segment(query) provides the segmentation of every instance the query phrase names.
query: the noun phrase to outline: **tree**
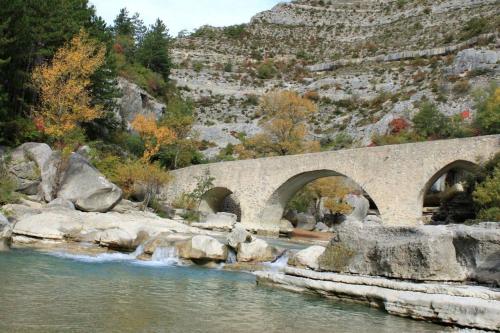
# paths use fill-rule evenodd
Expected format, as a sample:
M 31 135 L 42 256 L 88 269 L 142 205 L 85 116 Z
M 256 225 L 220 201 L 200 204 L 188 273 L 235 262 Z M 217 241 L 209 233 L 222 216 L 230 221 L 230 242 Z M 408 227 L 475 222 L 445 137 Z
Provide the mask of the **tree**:
M 39 128 L 50 137 L 54 139 L 59 149 L 66 149 L 70 137 L 81 130 L 79 126 L 82 122 L 88 122 L 101 116 L 102 107 L 98 105 L 91 105 L 91 97 L 89 89 L 91 85 L 91 77 L 104 62 L 105 48 L 101 43 L 89 38 L 88 34 L 82 29 L 69 43 L 56 52 L 51 64 L 43 64 L 35 68 L 32 75 L 33 81 L 39 92 L 40 100 L 40 106 L 36 109 L 35 118 Z
M 440 112 L 435 105 L 429 102 L 424 102 L 417 113 L 413 118 L 414 128 L 417 133 L 425 138 L 433 138 L 435 139 L 444 138 L 448 136 L 450 132 L 450 122 L 448 118 Z
M 143 40 L 140 44 L 137 53 L 138 60 L 142 65 L 151 70 L 160 74 L 166 82 L 170 74 L 170 70 L 172 65 L 169 51 L 170 39 L 167 28 L 163 22 L 159 19 L 157 19 L 154 25 L 151 26 L 144 36 Z
M 351 212 L 352 208 L 345 200 L 346 195 L 352 192 L 352 189 L 346 185 L 340 177 L 328 177 L 319 179 L 310 184 L 310 188 L 316 199 L 317 205 L 317 211 L 321 198 L 325 199 L 323 203 L 325 208 L 329 209 L 332 214 L 346 214 Z
M 92 37 L 99 39 L 98 35 L 94 35 L 93 28 L 97 22 L 94 8 L 90 6 L 87 0 L 10 0 L 2 2 L 0 9 L 1 22 L 5 27 L 3 33 L 9 42 L 0 46 L 0 59 L 10 59 L 10 62 L 3 67 L 0 72 L 0 83 L 4 88 L 6 96 L 5 107 L 6 112 L 0 115 L 0 137 L 3 142 L 10 145 L 15 145 L 27 140 L 39 140 L 40 138 L 29 118 L 31 109 L 38 100 L 37 91 L 31 83 L 31 73 L 35 67 L 51 59 L 57 50 L 70 40 L 83 26 Z M 91 79 L 94 84 L 99 80 L 103 79 L 102 86 L 109 82 L 102 76 L 96 76 Z M 107 102 L 112 98 L 108 98 Z
M 264 156 L 283 155 L 296 154 L 319 150 L 319 143 L 315 141 L 310 141 L 306 140 L 307 130 L 307 121 L 317 110 L 316 105 L 311 101 L 298 95 L 297 93 L 289 91 L 274 91 L 264 96 L 260 104 L 260 108 L 263 113 L 263 133 L 244 141 L 243 145 L 236 147 L 236 151 L 241 158 L 246 158 Z
M 480 94 L 477 98 L 477 113 L 475 123 L 478 128 L 482 134 L 496 134 L 500 133 L 500 88 L 493 86 L 488 94 Z
M 131 123 L 132 128 L 140 135 L 145 144 L 145 150 L 142 159 L 145 163 L 149 163 L 154 155 L 157 154 L 162 146 L 172 143 L 176 136 L 172 130 L 165 126 L 158 125 L 154 115 L 145 116 L 147 115 L 138 114 Z
M 197 142 L 192 136 L 191 130 L 195 120 L 194 115 L 194 104 L 189 100 L 184 100 L 179 97 L 172 97 L 166 106 L 168 111 L 160 121 L 161 124 L 171 129 L 175 134 L 175 140 L 169 145 L 163 148 L 159 154 L 160 162 L 166 167 L 173 169 L 190 165 L 198 160 Z

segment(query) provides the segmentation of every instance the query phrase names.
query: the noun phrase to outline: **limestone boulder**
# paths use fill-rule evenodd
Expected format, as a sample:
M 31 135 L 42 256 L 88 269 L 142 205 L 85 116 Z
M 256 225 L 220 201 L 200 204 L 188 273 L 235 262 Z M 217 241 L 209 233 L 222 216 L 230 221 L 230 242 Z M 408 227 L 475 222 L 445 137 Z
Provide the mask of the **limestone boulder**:
M 143 252 L 148 255 L 153 255 L 157 248 L 167 248 L 176 247 L 176 244 L 179 243 L 188 241 L 192 237 L 185 234 L 172 233 L 168 232 L 163 232 L 149 239 L 145 242 Z
M 64 209 L 75 210 L 75 206 L 74 205 L 71 201 L 60 198 L 57 198 L 48 203 L 47 207 L 50 208 Z
M 476 226 L 456 225 L 450 225 L 446 227 L 454 233 L 453 243 L 458 261 L 462 267 L 463 266 L 467 273 L 468 279 L 483 283 L 491 284 L 500 286 L 500 224 L 496 222 L 482 223 Z
M 25 194 L 32 195 L 37 194 L 39 185 L 41 181 L 41 170 L 43 166 L 49 158 L 52 153 L 51 148 L 46 144 L 29 142 L 31 143 L 24 143 L 13 151 L 11 155 L 11 160 L 9 164 L 9 171 L 15 178 L 17 182 L 17 190 Z
M 140 208 L 141 204 L 139 203 L 133 202 L 129 200 L 123 199 L 117 204 L 117 205 L 113 207 L 112 211 L 114 212 L 123 213 L 121 214 L 127 213 L 140 211 Z
M 330 231 L 330 229 L 325 223 L 321 222 L 320 222 L 318 223 L 317 223 L 314 230 L 318 232 L 326 232 Z
M 290 265 L 302 268 L 308 268 L 316 270 L 319 268 L 319 260 L 320 256 L 324 253 L 326 247 L 320 246 L 311 246 L 307 248 L 297 252 L 289 259 L 288 263 Z
M 314 216 L 310 214 L 304 213 L 301 213 L 297 214 L 297 223 L 296 227 L 305 230 L 310 231 L 314 230 L 316 224 L 316 220 Z
M 240 224 L 236 224 L 233 230 L 226 236 L 227 242 L 230 247 L 234 249 L 237 249 L 239 244 L 242 243 L 249 243 L 253 240 L 253 236 Z
M 268 243 L 261 239 L 255 239 L 250 242 L 239 243 L 237 249 L 237 262 L 264 262 L 273 261 L 276 259 L 278 252 L 275 248 L 269 245 Z
M 403 227 L 387 227 L 382 225 L 351 222 L 345 222 L 333 228 L 336 236 L 332 240 L 319 260 L 319 270 L 347 273 L 382 276 L 412 280 L 463 281 L 471 280 L 483 282 L 498 283 L 499 277 L 500 227 L 487 225 L 468 226 L 462 225 Z
M 83 227 L 83 222 L 80 216 L 76 212 L 72 212 L 68 210 L 54 211 L 50 210 L 34 215 L 23 216 L 15 225 L 13 230 L 13 234 L 30 237 L 47 239 L 60 240 L 68 238 L 73 238 L 80 233 Z
M 9 248 L 10 240 L 12 232 L 12 226 L 9 221 L 4 215 L 0 213 L 0 252 Z
M 41 174 L 40 195 L 46 202 L 50 202 L 56 198 L 55 188 L 56 188 L 58 172 L 61 160 L 60 152 L 54 151 L 49 157 L 41 167 Z
M 2 207 L 2 210 L 8 214 L 13 220 L 17 221 L 22 218 L 25 217 L 33 215 L 40 214 L 42 210 L 38 208 L 31 207 L 23 204 L 7 204 Z
M 279 233 L 287 235 L 292 233 L 294 229 L 294 228 L 293 224 L 289 221 L 285 219 L 281 219 L 280 221 L 279 228 Z
M 196 261 L 226 261 L 228 254 L 228 250 L 227 246 L 223 244 L 216 239 L 212 237 L 203 235 L 197 235 L 186 241 L 182 242 L 176 244 L 180 258 L 193 260 Z
M 216 213 L 211 213 L 206 216 L 203 222 L 190 224 L 195 227 L 206 229 L 212 229 L 225 230 L 227 231 L 232 229 L 237 222 L 237 217 L 235 214 L 224 212 L 220 212 Z
M 103 231 L 99 234 L 99 245 L 107 247 L 114 250 L 129 251 L 134 251 L 144 240 L 148 238 L 147 234 L 142 232 L 136 233 L 120 228 L 111 228 Z
M 348 220 L 363 221 L 367 216 L 369 209 L 370 205 L 368 200 L 364 196 L 358 195 L 353 195 L 351 194 L 346 197 L 346 201 L 352 208 L 351 213 L 346 216 L 347 221 Z
M 58 193 L 58 198 L 66 199 L 74 203 L 79 210 L 90 212 L 106 212 L 112 209 L 122 198 L 122 193 L 121 189 L 109 181 L 83 157 L 75 153 L 70 157 L 68 169 L 65 172 L 61 187 Z

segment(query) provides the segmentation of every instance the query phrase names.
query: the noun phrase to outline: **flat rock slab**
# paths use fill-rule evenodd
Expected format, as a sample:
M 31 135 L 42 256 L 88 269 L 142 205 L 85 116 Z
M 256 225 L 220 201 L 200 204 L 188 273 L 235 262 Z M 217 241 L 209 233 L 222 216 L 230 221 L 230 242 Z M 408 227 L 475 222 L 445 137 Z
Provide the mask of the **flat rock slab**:
M 273 286 L 297 292 L 317 293 L 326 297 L 365 303 L 371 306 L 381 308 L 391 314 L 444 324 L 449 324 L 464 327 L 493 330 L 500 330 L 500 290 L 491 288 L 460 286 L 452 286 L 444 284 L 418 284 L 375 277 L 358 277 L 350 275 L 314 272 L 300 269 L 286 268 L 284 272 L 255 272 L 258 284 Z

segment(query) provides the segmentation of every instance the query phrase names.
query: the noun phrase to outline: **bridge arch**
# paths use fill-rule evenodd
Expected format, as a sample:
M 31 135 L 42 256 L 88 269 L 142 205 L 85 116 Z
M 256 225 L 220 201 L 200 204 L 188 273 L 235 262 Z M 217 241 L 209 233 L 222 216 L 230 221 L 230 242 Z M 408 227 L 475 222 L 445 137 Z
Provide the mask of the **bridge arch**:
M 226 212 L 232 213 L 236 215 L 239 222 L 241 219 L 241 210 L 238 198 L 236 196 L 232 191 L 225 187 L 215 187 L 205 192 L 201 199 L 200 208 L 201 212 L 211 213 Z
M 426 219 L 425 213 L 429 214 L 428 217 L 434 212 L 428 208 L 434 206 L 439 206 L 441 199 L 447 196 L 447 191 L 455 185 L 457 185 L 466 173 L 475 173 L 481 168 L 477 163 L 466 160 L 456 160 L 445 165 L 431 176 L 424 185 L 419 193 L 418 201 L 421 208 L 422 206 L 422 218 L 425 223 Z M 427 206 L 428 211 L 425 211 Z
M 362 194 L 368 195 L 371 204 L 374 204 L 378 208 L 377 202 L 366 190 L 363 185 L 354 179 L 346 175 L 330 169 L 320 169 L 299 173 L 289 178 L 280 185 L 271 195 L 266 202 L 260 218 L 265 223 L 269 225 L 278 225 L 283 215 L 288 203 L 297 192 L 309 183 L 322 178 L 333 177 L 344 177 L 361 189 Z

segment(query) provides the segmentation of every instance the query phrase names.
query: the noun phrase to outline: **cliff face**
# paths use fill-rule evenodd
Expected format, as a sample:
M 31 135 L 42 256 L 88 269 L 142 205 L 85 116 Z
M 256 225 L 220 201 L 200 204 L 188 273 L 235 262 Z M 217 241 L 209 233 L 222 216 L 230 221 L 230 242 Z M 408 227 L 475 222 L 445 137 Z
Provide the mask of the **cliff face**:
M 400 0 L 370 1 L 296 0 L 289 3 L 279 4 L 270 10 L 255 15 L 248 25 L 229 28 L 204 27 L 191 36 L 176 38 L 173 55 L 177 66 L 172 75 L 185 96 L 193 99 L 197 105 L 198 130 L 202 139 L 216 142 L 220 147 L 237 142 L 236 133 L 254 134 L 259 131 L 259 115 L 257 107 L 259 96 L 273 89 L 291 89 L 308 96 L 318 102 L 320 111 L 310 123 L 310 134 L 319 139 L 333 137 L 344 132 L 363 145 L 369 144 L 374 133 L 383 134 L 388 131 L 388 124 L 395 118 L 411 119 L 416 110 L 415 104 L 426 98 L 436 103 L 441 111 L 448 115 L 464 112 L 474 113 L 474 104 L 471 92 L 476 88 L 485 87 L 498 76 L 500 55 L 498 38 L 500 6 L 496 0 L 472 0 L 410 1 Z

